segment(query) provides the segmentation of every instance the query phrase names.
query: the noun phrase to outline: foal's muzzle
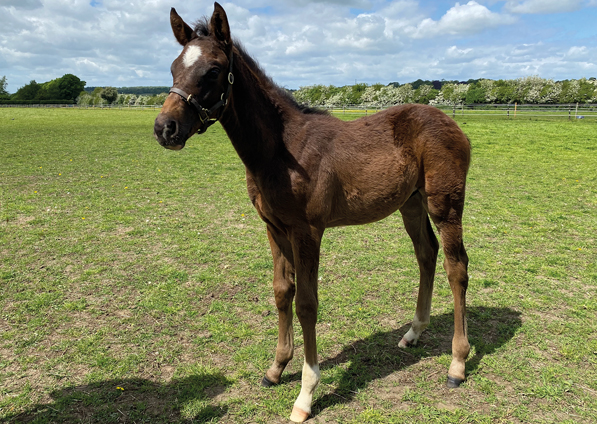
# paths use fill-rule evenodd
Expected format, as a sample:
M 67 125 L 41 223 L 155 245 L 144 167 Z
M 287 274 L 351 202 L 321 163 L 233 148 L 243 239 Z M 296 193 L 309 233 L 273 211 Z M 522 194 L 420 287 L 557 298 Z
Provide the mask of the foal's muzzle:
M 172 119 L 167 116 L 160 113 L 155 121 L 154 128 L 154 136 L 161 146 L 173 150 L 179 150 L 183 148 L 186 140 L 183 134 L 181 134 L 181 129 L 179 124 L 176 120 Z

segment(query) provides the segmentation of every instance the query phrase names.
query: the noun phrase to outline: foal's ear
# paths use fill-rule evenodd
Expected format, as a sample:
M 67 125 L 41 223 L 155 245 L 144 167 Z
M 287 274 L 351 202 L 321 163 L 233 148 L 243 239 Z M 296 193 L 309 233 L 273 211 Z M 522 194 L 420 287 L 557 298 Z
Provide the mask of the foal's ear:
M 175 8 L 171 8 L 170 17 L 171 26 L 174 34 L 178 42 L 183 46 L 184 46 L 191 40 L 196 37 L 196 35 L 193 30 L 189 27 L 177 13 Z
M 214 11 L 210 21 L 210 25 L 211 33 L 221 42 L 222 42 L 228 46 L 231 46 L 231 42 L 230 29 L 228 22 L 227 16 L 223 8 L 219 3 L 215 2 L 214 5 Z

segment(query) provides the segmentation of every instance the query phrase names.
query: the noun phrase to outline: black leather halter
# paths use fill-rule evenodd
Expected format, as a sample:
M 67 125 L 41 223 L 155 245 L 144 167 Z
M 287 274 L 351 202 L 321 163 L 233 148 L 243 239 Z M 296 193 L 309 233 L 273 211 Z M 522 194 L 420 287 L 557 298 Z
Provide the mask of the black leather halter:
M 169 93 L 174 93 L 182 97 L 184 101 L 198 113 L 199 118 L 201 121 L 201 126 L 197 132 L 199 134 L 204 133 L 209 127 L 220 119 L 223 111 L 227 104 L 234 80 L 234 76 L 232 71 L 233 63 L 233 54 L 231 50 L 229 61 L 228 86 L 226 92 L 221 94 L 221 99 L 208 109 L 204 108 L 193 96 L 178 88 L 174 87 L 170 89 Z M 220 108 L 221 109 L 216 118 L 210 118 L 210 116 Z

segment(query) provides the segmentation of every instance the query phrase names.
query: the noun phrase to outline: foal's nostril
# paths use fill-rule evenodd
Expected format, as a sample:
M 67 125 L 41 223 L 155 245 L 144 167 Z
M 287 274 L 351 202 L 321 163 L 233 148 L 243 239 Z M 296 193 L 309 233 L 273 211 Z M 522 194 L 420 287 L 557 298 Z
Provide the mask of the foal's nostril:
M 163 129 L 162 135 L 164 139 L 168 139 L 176 136 L 178 131 L 178 127 L 176 121 L 172 120 L 167 122 Z

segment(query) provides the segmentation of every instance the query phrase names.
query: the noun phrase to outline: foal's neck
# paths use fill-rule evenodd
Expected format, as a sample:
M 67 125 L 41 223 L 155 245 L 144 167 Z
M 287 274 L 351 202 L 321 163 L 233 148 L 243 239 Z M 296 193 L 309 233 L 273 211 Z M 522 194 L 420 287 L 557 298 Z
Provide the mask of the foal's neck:
M 242 52 L 235 52 L 234 65 L 234 82 L 230 104 L 223 114 L 221 122 L 239 156 L 249 171 L 254 175 L 258 175 L 274 163 L 285 152 L 284 137 L 285 127 L 289 119 L 299 113 L 281 91 L 263 72 L 255 63 Z

